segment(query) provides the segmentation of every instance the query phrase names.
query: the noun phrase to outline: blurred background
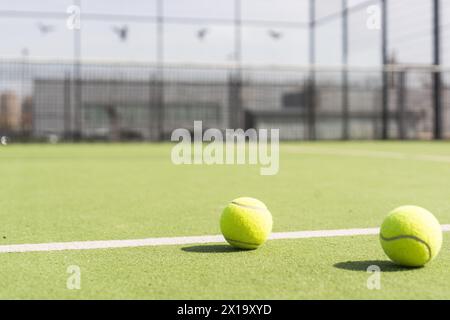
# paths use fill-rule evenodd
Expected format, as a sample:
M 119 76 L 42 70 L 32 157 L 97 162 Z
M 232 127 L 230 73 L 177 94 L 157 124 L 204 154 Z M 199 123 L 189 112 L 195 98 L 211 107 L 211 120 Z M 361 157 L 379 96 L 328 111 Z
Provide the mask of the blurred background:
M 162 141 L 170 139 L 171 131 L 180 127 L 192 129 L 195 120 L 203 120 L 203 128 L 279 128 L 282 140 L 411 139 L 450 139 L 450 40 L 450 2 L 441 0 L 130 0 L 91 0 L 87 1 L 51 0 L 0 0 L 0 135 L 16 141 Z

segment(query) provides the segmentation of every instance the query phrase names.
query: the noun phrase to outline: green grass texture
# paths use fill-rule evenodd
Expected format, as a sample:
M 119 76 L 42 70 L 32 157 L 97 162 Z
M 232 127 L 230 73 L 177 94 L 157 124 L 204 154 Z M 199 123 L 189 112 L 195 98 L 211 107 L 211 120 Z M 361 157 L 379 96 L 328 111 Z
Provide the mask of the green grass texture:
M 450 224 L 450 144 L 445 142 L 323 142 L 317 143 L 283 143 L 280 148 L 280 170 L 276 176 L 260 176 L 260 165 L 174 165 L 170 158 L 172 144 L 64 144 L 8 145 L 0 148 L 0 245 L 70 241 L 132 239 L 155 237 L 197 236 L 220 234 L 219 220 L 222 209 L 233 199 L 242 196 L 255 197 L 264 202 L 272 212 L 275 232 L 379 227 L 387 213 L 398 206 L 410 204 L 422 206 L 433 212 L 442 224 Z M 0 299 L 65 299 L 363 299 L 450 299 L 450 255 L 449 234 L 445 234 L 441 254 L 425 268 L 413 269 L 399 268 L 389 262 L 381 249 L 377 236 L 363 236 L 269 241 L 266 245 L 256 251 L 237 251 L 225 244 L 213 244 L 31 253 L 0 253 Z M 81 290 L 66 289 L 67 269 L 72 264 L 81 268 Z M 371 274 L 366 271 L 371 264 L 381 266 L 381 290 L 368 290 L 366 283 Z

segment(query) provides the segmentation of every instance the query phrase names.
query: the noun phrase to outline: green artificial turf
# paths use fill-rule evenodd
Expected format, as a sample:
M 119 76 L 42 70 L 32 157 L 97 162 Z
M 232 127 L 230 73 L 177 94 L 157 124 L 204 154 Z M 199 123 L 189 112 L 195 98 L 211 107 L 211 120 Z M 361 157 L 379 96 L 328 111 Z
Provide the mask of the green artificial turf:
M 334 143 L 288 143 L 281 146 L 279 175 L 261 177 L 258 165 L 190 165 L 174 166 L 170 160 L 171 144 L 91 145 L 11 145 L 0 148 L 0 245 L 65 241 L 125 239 L 220 234 L 218 223 L 222 208 L 231 200 L 240 196 L 253 196 L 265 202 L 274 216 L 274 232 L 377 227 L 390 210 L 400 205 L 414 204 L 429 208 L 443 224 L 450 224 L 449 178 L 450 174 L 450 144 L 425 142 L 399 143 L 360 142 Z M 400 269 L 387 262 L 376 236 L 365 236 L 271 241 L 261 249 L 254 251 L 235 251 L 224 245 L 193 245 L 54 252 L 1 254 L 0 298 L 194 298 L 198 299 L 253 298 L 271 299 L 360 298 L 450 298 L 450 248 L 447 233 L 442 251 L 436 260 L 421 269 Z M 68 290 L 66 268 L 71 265 L 79 265 L 82 272 L 82 290 Z M 373 263 L 381 267 L 382 290 L 368 290 L 365 283 L 370 275 L 365 270 Z M 405 157 L 391 157 L 388 153 L 401 154 Z

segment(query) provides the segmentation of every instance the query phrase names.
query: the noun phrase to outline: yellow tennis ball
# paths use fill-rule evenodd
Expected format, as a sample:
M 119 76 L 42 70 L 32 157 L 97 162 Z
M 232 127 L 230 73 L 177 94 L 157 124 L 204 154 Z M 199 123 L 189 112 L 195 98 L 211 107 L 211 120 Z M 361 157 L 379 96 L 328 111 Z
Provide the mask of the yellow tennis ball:
M 429 262 L 436 257 L 440 250 L 442 245 L 442 230 L 438 221 L 433 214 L 423 208 L 415 206 L 402 206 L 392 211 L 385 219 L 380 230 L 380 241 L 383 249 L 387 256 L 394 262 L 400 265 L 414 267 L 422 266 Z
M 234 247 L 245 249 L 256 249 L 266 241 L 272 229 L 272 216 L 264 203 L 256 199 L 247 197 L 243 197 L 234 200 L 224 209 L 220 221 L 220 225 L 222 233 L 227 242 Z

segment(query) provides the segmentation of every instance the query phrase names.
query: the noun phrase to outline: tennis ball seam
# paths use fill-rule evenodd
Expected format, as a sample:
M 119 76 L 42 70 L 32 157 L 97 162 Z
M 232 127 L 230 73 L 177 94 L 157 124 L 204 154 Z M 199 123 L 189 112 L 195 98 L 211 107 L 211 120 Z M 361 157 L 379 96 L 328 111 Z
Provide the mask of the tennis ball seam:
M 427 249 L 428 253 L 428 257 L 427 262 L 428 262 L 431 260 L 432 256 L 432 252 L 431 248 L 427 242 L 423 240 L 418 237 L 410 235 L 403 235 L 392 237 L 389 238 L 385 237 L 380 233 L 380 237 L 383 241 L 387 241 L 387 242 L 399 240 L 404 239 L 411 239 L 419 242 L 425 245 Z
M 262 211 L 268 211 L 268 209 L 266 208 L 254 206 L 241 204 L 233 201 L 233 202 L 230 203 L 232 204 L 242 208 L 257 210 Z

